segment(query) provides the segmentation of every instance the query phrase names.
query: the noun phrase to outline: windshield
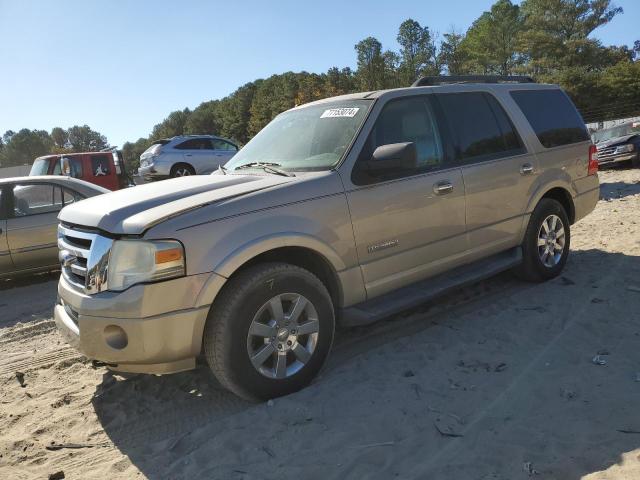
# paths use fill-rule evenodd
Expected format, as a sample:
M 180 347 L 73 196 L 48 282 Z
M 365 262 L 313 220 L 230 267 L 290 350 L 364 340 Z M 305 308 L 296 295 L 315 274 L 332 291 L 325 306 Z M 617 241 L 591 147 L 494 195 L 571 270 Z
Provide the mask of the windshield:
M 621 137 L 634 134 L 640 134 L 640 122 L 633 122 L 606 129 L 601 130 L 593 133 L 593 142 L 597 143 L 615 138 Z
M 49 159 L 39 158 L 34 161 L 29 174 L 31 176 L 39 176 L 48 174 L 49 164 Z
M 263 129 L 224 166 L 229 170 L 233 170 L 240 166 L 252 163 L 268 163 L 287 170 L 324 170 L 329 169 L 339 162 L 365 118 L 371 102 L 370 100 L 353 100 L 329 103 L 296 109 L 280 114 Z

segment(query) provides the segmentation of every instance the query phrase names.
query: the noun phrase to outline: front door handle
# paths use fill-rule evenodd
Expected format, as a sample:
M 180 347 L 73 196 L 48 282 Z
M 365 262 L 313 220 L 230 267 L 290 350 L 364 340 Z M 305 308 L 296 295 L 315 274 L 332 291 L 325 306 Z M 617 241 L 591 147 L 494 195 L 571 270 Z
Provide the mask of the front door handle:
M 520 173 L 523 175 L 527 175 L 533 173 L 533 167 L 530 163 L 526 163 L 521 166 Z
M 441 195 L 447 194 L 453 191 L 454 188 L 452 183 L 450 181 L 446 180 L 445 181 L 441 181 L 434 184 L 433 189 L 434 193 Z
M 185 154 L 185 157 L 190 157 L 193 155 L 191 154 Z

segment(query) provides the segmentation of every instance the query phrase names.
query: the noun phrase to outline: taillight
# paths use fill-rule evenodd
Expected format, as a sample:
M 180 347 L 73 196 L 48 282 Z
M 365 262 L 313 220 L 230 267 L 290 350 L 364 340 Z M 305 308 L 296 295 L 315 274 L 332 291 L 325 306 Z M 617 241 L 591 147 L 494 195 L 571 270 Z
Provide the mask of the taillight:
M 597 162 L 598 155 L 596 146 L 592 144 L 589 148 L 588 174 L 589 175 L 593 175 L 597 174 L 598 170 L 598 160 Z

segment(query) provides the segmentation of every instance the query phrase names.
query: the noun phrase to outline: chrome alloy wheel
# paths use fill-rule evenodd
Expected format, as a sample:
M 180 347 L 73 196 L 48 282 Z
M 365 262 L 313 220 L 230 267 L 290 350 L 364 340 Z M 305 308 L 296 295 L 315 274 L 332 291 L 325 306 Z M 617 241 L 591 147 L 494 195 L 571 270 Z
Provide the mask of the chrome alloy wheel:
M 565 246 L 565 232 L 562 220 L 556 214 L 551 214 L 543 221 L 538 234 L 537 246 L 540 259 L 545 267 L 551 268 L 557 265 L 560 261 L 564 252 Z
M 292 376 L 302 368 L 310 359 L 317 345 L 319 328 L 318 314 L 314 306 L 308 299 L 301 295 L 293 293 L 283 293 L 272 298 L 263 305 L 255 315 L 249 328 L 247 339 L 247 349 L 249 357 L 254 367 L 264 376 L 275 379 L 282 379 Z
M 176 169 L 175 174 L 176 177 L 190 176 L 191 174 L 190 170 L 186 168 L 183 167 L 181 168 Z

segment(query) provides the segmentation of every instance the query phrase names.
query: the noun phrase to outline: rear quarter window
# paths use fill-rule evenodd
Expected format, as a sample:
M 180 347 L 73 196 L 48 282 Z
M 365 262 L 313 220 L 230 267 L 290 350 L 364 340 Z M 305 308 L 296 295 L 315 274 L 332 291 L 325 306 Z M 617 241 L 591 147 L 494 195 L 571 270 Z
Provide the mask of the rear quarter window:
M 519 90 L 510 92 L 512 97 L 524 114 L 537 136 L 540 142 L 544 147 L 549 148 L 587 141 L 590 139 L 585 125 L 574 105 L 564 92 L 558 89 L 548 90 Z

